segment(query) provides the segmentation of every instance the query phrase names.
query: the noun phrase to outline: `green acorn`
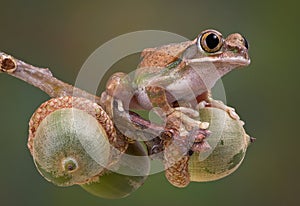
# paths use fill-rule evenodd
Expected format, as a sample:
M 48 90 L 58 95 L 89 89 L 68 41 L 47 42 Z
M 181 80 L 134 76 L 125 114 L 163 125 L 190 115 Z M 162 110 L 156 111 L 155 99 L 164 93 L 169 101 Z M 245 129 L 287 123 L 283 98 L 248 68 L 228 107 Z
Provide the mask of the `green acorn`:
M 200 110 L 201 121 L 209 122 L 210 124 L 209 130 L 212 132 L 207 141 L 211 147 L 209 150 L 200 154 L 199 153 L 195 153 L 191 156 L 189 161 L 188 168 L 190 175 L 190 180 L 197 182 L 205 182 L 210 181 L 217 180 L 226 176 L 232 173 L 239 167 L 243 160 L 245 156 L 247 148 L 250 142 L 250 137 L 246 133 L 243 127 L 243 122 L 239 120 L 232 119 L 226 111 L 220 109 L 214 108 L 205 108 Z
M 33 157 L 36 166 L 38 170 L 44 178 L 56 185 L 61 186 L 81 185 L 84 189 L 93 194 L 105 198 L 121 198 L 130 194 L 143 184 L 147 176 L 147 170 L 149 170 L 149 160 L 144 158 L 142 163 L 138 166 L 144 170 L 141 176 L 131 176 L 131 172 L 119 174 L 124 166 L 119 163 L 125 152 L 135 156 L 142 156 L 146 155 L 145 151 L 142 146 L 138 143 L 128 145 L 125 139 L 122 135 L 118 135 L 111 120 L 103 109 L 97 104 L 89 100 L 82 98 L 66 96 L 52 99 L 42 104 L 36 111 L 31 118 L 29 125 L 29 130 L 28 147 Z
M 123 174 L 116 171 L 114 172 L 108 172 L 100 177 L 97 182 L 88 183 L 81 185 L 82 188 L 91 193 L 99 197 L 113 199 L 126 197 L 139 188 L 145 181 L 148 177 L 145 175 L 139 175 L 134 172 L 132 173 L 134 176 Z M 126 154 L 141 158 L 139 162 L 136 166 L 142 168 L 143 172 L 140 173 L 143 174 L 148 173 L 150 169 L 150 165 L 148 157 L 146 157 L 146 150 L 138 141 L 133 144 L 129 144 L 127 151 L 126 149 Z

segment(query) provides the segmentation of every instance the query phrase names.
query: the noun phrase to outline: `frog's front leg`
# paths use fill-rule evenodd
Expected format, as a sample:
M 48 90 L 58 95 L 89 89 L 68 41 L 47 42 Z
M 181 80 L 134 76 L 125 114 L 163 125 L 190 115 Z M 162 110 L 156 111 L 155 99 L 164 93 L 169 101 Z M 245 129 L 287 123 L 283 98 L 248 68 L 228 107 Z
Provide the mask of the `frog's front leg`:
M 198 96 L 197 99 L 198 104 L 196 107 L 197 111 L 198 110 L 205 107 L 211 107 L 218 108 L 227 112 L 231 118 L 235 119 L 236 120 L 240 120 L 240 118 L 236 112 L 235 113 L 235 109 L 226 105 L 221 101 L 213 99 L 210 91 L 208 91 Z
M 169 105 L 166 96 L 164 88 L 159 87 L 155 86 L 147 86 L 146 91 L 150 101 L 153 107 L 158 107 L 165 113 L 166 117 L 166 122 L 165 131 L 169 132 L 172 131 L 172 138 L 168 138 L 163 140 L 164 148 L 163 152 L 164 156 L 165 172 L 166 177 L 170 183 L 177 187 L 186 187 L 190 181 L 190 177 L 188 169 L 188 164 L 190 153 L 196 151 L 200 152 L 206 149 L 201 145 L 205 142 L 203 140 L 209 135 L 209 131 L 207 129 L 209 125 L 208 123 L 199 121 L 191 118 L 180 111 L 182 110 L 177 110 Z
M 175 111 L 174 108 L 171 107 L 167 100 L 165 89 L 161 87 L 157 86 L 146 86 L 146 88 L 145 89 L 149 99 L 153 107 L 157 107 L 161 109 L 165 114 L 167 116 L 174 112 Z

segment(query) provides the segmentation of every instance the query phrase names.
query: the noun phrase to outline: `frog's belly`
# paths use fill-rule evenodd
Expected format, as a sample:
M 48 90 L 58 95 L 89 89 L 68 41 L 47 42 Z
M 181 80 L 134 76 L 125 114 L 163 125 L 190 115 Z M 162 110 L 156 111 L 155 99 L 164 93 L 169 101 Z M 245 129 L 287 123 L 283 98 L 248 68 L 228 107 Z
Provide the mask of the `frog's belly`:
M 174 98 L 174 100 L 181 101 L 188 101 L 188 102 L 193 100 L 196 99 L 197 96 L 207 91 L 207 88 L 199 87 L 199 85 L 194 85 L 189 81 L 181 81 L 169 85 L 166 87 L 166 91 L 167 91 L 170 97 Z
M 209 90 L 213 87 L 216 81 L 204 81 L 202 77 L 201 79 L 200 76 L 192 75 L 187 75 L 170 84 L 166 87 L 166 91 L 177 100 L 190 102 L 191 101 L 196 100 L 196 97 Z
M 190 102 L 197 101 L 196 98 L 198 96 L 192 89 L 188 88 L 189 89 L 173 90 L 170 91 L 166 89 L 166 94 L 168 102 L 171 103 L 177 101 L 181 101 Z M 152 104 L 149 98 L 149 97 L 145 91 L 146 90 L 139 90 L 135 96 L 138 102 L 139 106 L 147 110 L 149 110 L 153 108 Z M 201 93 L 201 91 L 199 91 L 199 96 Z M 206 91 L 204 89 L 202 93 Z
M 184 79 L 181 81 L 176 81 L 176 83 L 173 83 L 165 87 L 167 99 L 169 103 L 171 103 L 177 101 L 191 102 L 195 101 L 196 104 L 196 97 L 201 94 L 207 91 L 208 87 L 199 82 L 191 81 L 188 79 Z M 145 88 L 139 88 L 135 95 L 140 106 L 141 106 L 145 109 L 149 110 L 153 107 L 148 95 L 147 94 Z

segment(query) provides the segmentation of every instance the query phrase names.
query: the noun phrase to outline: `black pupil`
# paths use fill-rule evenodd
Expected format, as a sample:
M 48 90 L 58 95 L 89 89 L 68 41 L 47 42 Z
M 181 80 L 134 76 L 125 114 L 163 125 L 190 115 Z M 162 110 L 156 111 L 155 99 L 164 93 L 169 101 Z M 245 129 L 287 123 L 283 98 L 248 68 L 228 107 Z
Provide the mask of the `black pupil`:
M 209 34 L 206 38 L 206 44 L 209 49 L 213 49 L 218 46 L 219 42 L 219 37 L 218 39 L 217 35 L 213 34 Z

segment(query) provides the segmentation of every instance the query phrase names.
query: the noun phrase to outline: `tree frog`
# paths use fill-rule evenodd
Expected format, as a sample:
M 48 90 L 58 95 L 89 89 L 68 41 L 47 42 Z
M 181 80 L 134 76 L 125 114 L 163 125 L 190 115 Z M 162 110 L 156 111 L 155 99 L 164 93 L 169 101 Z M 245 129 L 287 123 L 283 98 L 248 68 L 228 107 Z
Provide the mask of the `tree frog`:
M 208 29 L 202 32 L 193 40 L 180 43 L 175 43 L 155 48 L 149 48 L 144 50 L 141 55 L 141 61 L 133 76 L 128 76 L 123 73 L 116 73 L 109 80 L 105 91 L 102 96 L 103 102 L 108 96 L 119 100 L 122 104 L 122 108 L 126 110 L 135 109 L 144 109 L 149 111 L 155 108 L 166 119 L 165 126 L 169 131 L 173 131 L 171 140 L 163 141 L 164 158 L 166 169 L 166 175 L 169 181 L 174 185 L 178 187 L 185 187 L 189 182 L 189 175 L 187 168 L 189 157 L 193 152 L 201 152 L 206 147 L 204 139 L 207 135 L 208 123 L 200 121 L 198 112 L 200 107 L 207 106 L 217 107 L 226 110 L 232 118 L 238 118 L 233 109 L 211 98 L 210 90 L 220 78 L 232 70 L 249 65 L 250 61 L 248 53 L 248 44 L 245 38 L 238 33 L 230 34 L 227 38 L 223 38 L 221 33 L 215 30 Z

